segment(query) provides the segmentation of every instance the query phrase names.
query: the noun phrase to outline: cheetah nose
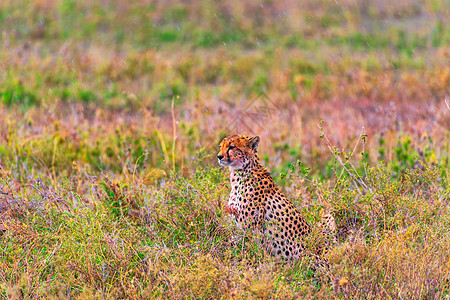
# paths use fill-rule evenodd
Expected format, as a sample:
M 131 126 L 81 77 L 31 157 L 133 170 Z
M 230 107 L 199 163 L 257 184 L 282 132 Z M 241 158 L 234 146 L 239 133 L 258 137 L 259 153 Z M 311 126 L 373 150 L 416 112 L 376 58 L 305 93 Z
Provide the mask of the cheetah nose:
M 224 156 L 222 155 L 217 155 L 217 158 L 220 160 L 222 160 Z

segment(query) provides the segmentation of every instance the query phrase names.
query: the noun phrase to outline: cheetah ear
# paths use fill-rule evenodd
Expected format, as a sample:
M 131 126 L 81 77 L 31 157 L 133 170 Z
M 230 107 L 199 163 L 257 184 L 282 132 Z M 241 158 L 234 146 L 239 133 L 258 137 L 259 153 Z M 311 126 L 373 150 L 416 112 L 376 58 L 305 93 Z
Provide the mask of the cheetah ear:
M 258 137 L 260 136 L 253 136 L 255 137 L 250 137 L 248 140 L 248 144 L 251 149 L 256 152 L 257 147 L 259 143 L 260 138 Z

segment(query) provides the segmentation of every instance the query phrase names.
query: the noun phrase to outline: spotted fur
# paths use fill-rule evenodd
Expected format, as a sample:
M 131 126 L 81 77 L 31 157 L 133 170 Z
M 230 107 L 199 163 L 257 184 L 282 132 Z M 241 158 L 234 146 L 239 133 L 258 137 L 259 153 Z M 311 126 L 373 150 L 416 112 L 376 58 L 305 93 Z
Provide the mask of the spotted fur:
M 223 139 L 220 145 L 220 150 L 217 156 L 221 166 L 228 166 L 230 170 L 231 190 L 228 202 L 224 209 L 235 217 L 236 222 L 242 227 L 259 229 L 267 238 L 267 249 L 271 254 L 289 259 L 295 259 L 300 257 L 305 247 L 302 238 L 313 230 L 301 214 L 285 196 L 280 189 L 274 182 L 269 172 L 261 166 L 257 153 L 257 148 L 259 141 L 259 136 L 252 137 L 232 135 Z M 334 222 L 334 219 L 325 219 L 326 223 Z

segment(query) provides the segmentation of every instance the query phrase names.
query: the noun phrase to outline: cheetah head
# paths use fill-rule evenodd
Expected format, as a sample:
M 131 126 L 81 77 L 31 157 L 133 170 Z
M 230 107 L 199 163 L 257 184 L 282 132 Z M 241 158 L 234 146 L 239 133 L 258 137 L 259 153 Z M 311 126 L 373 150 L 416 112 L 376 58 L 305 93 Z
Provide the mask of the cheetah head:
M 220 150 L 217 156 L 218 157 L 218 161 L 221 166 L 227 166 L 233 169 L 242 169 L 248 162 L 256 157 L 258 142 L 259 144 L 259 136 L 250 137 L 244 136 L 233 135 L 225 138 L 221 141 L 220 146 Z

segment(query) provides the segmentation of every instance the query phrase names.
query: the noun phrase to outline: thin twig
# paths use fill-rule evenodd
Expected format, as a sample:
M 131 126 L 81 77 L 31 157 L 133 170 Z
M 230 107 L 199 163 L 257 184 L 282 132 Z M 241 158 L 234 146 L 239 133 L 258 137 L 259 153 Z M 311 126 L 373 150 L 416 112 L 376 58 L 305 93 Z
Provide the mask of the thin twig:
M 323 133 L 322 133 L 321 137 L 324 138 L 327 143 L 327 145 L 329 149 L 330 150 L 341 165 L 347 172 L 353 180 L 354 184 L 360 195 L 362 195 L 362 193 L 358 186 L 358 184 L 362 187 L 367 188 L 365 189 L 370 190 L 356 171 L 356 170 L 352 164 L 351 165 L 357 176 L 357 177 L 353 174 L 350 171 L 345 165 L 340 156 L 336 154 L 330 141 L 327 136 Z M 322 129 L 319 123 L 318 126 L 321 131 Z
M 361 131 L 361 132 L 350 155 L 349 156 L 347 160 L 346 158 L 346 163 L 350 161 L 350 160 L 353 156 L 361 138 L 363 133 L 363 131 Z M 345 170 L 346 169 L 342 169 L 342 170 L 338 179 L 336 183 L 336 185 L 338 184 Z
M 173 131 L 172 150 L 172 165 L 173 171 L 175 174 L 175 149 L 177 136 L 176 127 L 176 122 L 174 108 L 174 98 L 172 98 L 171 110 L 172 120 Z M 179 97 L 178 95 L 177 97 Z

